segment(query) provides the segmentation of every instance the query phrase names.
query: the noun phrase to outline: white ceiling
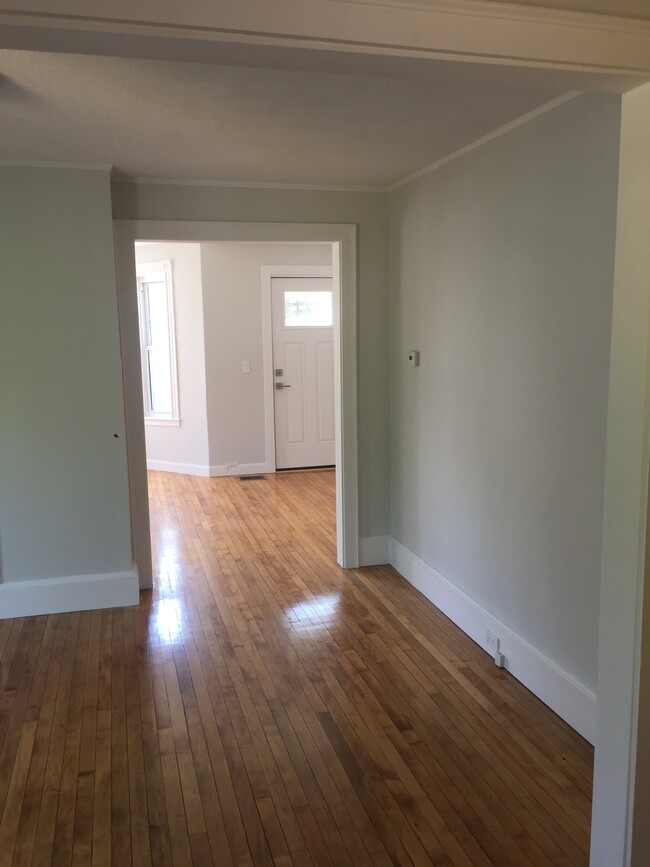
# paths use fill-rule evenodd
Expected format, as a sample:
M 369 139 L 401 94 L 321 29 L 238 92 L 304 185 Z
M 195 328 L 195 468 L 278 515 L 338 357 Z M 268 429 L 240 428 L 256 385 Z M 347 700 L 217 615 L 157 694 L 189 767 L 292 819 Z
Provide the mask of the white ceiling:
M 430 64 L 426 77 L 397 77 L 283 69 L 263 69 L 123 58 L 0 50 L 0 159 L 108 163 L 127 176 L 248 182 L 387 187 L 554 97 L 561 91 L 546 89 L 517 75 L 517 70 L 494 79 L 484 67 L 449 63 Z

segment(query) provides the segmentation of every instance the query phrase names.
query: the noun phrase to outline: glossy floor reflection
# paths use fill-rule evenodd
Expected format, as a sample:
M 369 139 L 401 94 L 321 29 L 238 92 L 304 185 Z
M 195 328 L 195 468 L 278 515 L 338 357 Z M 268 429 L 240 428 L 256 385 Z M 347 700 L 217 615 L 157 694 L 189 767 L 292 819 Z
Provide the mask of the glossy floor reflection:
M 167 598 L 159 601 L 152 607 L 153 617 L 149 620 L 153 632 L 150 636 L 150 641 L 156 641 L 168 644 L 182 643 L 183 639 L 181 601 L 173 598 Z
M 495 668 L 486 655 L 389 567 L 342 572 L 335 564 L 333 472 L 271 476 L 259 482 L 149 474 L 156 582 L 139 607 L 0 622 L 0 865 L 270 865 L 490 865 L 572 867 L 587 865 L 592 749 L 512 678 Z
M 320 594 L 322 595 L 292 605 L 285 610 L 285 615 L 291 624 L 299 624 L 309 630 L 319 630 L 331 626 L 335 626 L 337 618 L 340 616 L 338 610 L 340 599 L 340 593 Z

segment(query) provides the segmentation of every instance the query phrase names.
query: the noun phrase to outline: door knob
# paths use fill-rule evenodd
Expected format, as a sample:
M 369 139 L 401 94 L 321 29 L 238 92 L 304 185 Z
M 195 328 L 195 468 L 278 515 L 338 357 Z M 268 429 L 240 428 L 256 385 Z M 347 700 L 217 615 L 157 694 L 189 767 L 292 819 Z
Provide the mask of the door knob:
M 292 386 L 284 384 L 280 382 L 276 382 L 275 385 L 275 389 L 277 390 L 281 390 L 285 388 L 289 388 Z

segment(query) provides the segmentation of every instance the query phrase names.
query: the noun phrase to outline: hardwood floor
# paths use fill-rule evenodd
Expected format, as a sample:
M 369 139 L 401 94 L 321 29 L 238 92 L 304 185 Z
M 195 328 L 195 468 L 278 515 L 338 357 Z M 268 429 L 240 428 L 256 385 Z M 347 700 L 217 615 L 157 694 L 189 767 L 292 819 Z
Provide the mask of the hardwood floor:
M 488 865 L 579 867 L 588 863 L 592 754 L 591 747 L 507 674 L 389 567 L 342 572 L 335 564 L 333 472 L 274 475 L 258 482 L 150 474 L 156 585 L 139 607 L 0 621 L 0 865 L 265 865 Z

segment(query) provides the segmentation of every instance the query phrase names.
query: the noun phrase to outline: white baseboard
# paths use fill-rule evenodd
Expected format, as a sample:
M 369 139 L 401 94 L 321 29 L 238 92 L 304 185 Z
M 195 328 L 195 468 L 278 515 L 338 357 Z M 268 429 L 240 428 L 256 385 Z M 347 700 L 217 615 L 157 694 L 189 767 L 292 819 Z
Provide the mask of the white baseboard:
M 248 475 L 272 472 L 266 463 L 254 463 L 230 465 L 215 465 L 211 466 L 172 462 L 160 460 L 153 460 L 147 459 L 147 469 L 152 470 L 204 477 L 218 477 L 236 475 Z
M 373 537 L 359 537 L 359 566 L 365 566 L 383 565 L 389 563 L 389 536 L 377 536 Z
M 270 472 L 273 472 L 266 463 L 243 463 L 232 466 L 230 465 L 217 465 L 209 467 L 209 475 L 212 477 L 248 475 L 262 474 Z
M 7 582 L 0 584 L 0 619 L 70 612 L 94 609 L 132 606 L 139 604 L 139 591 L 137 571 L 126 571 L 117 573 L 108 573 Z
M 147 469 L 181 474 L 209 477 L 210 473 L 210 467 L 206 465 L 199 465 L 193 464 L 172 462 L 161 460 L 153 460 L 147 459 Z
M 571 726 L 591 743 L 595 742 L 596 714 L 596 694 L 499 620 L 475 602 L 466 594 L 398 541 L 389 537 L 389 563 L 471 638 L 485 649 L 486 629 L 490 629 L 500 638 L 500 648 L 505 656 L 505 668 Z

